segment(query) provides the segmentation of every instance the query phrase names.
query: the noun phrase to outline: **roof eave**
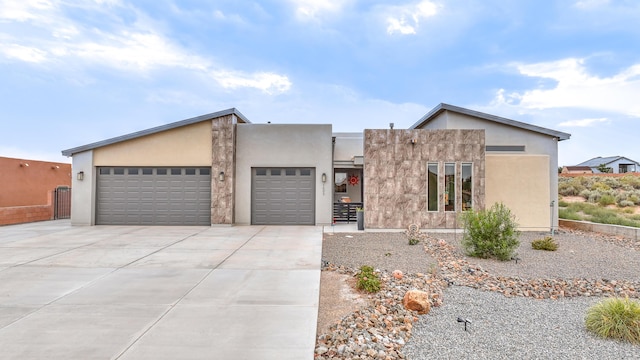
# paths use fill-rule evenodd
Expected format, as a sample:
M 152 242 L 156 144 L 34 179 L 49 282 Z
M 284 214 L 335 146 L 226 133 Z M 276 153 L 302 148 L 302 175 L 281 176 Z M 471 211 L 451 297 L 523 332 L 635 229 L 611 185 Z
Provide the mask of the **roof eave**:
M 147 129 L 131 133 L 108 139 L 88 144 L 73 148 L 62 150 L 62 155 L 68 157 L 78 153 L 121 142 L 160 132 L 169 130 L 188 125 L 229 115 L 234 115 L 245 123 L 250 123 L 250 121 L 241 113 L 235 108 L 228 109 L 187 119 Z
M 568 140 L 570 138 L 571 134 L 550 129 L 505 118 L 468 109 L 444 103 L 441 103 L 420 119 L 420 120 L 410 127 L 410 129 L 415 129 L 426 124 L 432 120 L 443 111 L 451 111 L 503 124 L 531 131 L 551 136 L 558 139 L 558 141 Z

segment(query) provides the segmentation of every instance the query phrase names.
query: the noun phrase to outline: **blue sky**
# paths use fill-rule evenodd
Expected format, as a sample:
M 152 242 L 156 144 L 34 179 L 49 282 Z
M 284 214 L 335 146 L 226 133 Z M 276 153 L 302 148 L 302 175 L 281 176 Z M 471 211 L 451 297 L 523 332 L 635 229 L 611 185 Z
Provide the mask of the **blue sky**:
M 335 132 L 360 131 L 365 128 L 409 127 L 441 101 L 573 134 L 571 140 L 560 142 L 560 165 L 572 165 L 596 156 L 622 155 L 640 161 L 640 25 L 640 2 L 633 0 L 448 0 L 388 1 L 328 0 L 207 1 L 123 0 L 0 0 L 0 156 L 18 157 L 69 162 L 61 150 L 235 106 L 254 123 L 331 123 Z

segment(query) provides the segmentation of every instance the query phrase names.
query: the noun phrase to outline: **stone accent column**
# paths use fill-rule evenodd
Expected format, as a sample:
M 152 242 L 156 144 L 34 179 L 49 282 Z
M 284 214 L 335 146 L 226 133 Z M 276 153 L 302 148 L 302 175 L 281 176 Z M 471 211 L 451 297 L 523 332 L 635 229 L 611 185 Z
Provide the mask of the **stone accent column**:
M 235 158 L 236 154 L 235 150 L 236 136 L 235 132 L 237 120 L 234 114 L 212 119 L 212 162 L 211 185 L 211 224 L 225 224 L 230 225 L 234 223 L 235 198 L 234 194 L 235 188 Z M 224 181 L 220 181 L 220 173 L 224 172 Z

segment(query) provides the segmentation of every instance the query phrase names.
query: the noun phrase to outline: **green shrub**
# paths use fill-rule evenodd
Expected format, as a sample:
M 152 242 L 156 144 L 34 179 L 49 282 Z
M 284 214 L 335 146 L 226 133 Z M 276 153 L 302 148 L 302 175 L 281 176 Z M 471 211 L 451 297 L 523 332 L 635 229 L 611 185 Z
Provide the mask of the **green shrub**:
M 364 291 L 371 293 L 378 292 L 381 287 L 381 283 L 379 278 L 377 274 L 375 274 L 373 267 L 365 265 L 360 267 L 360 271 L 357 276 L 357 288 Z
M 582 220 L 582 217 L 578 214 L 573 209 L 567 208 L 565 209 L 559 209 L 559 218 L 569 220 Z
M 616 202 L 615 198 L 612 195 L 606 194 L 602 196 L 601 196 L 598 202 L 599 205 L 604 207 L 605 206 L 611 205 L 616 203 Z
M 415 238 L 411 237 L 413 238 L 409 238 L 408 244 L 411 245 L 415 245 L 419 243 L 420 241 L 419 239 Z
M 556 251 L 558 247 L 558 243 L 551 237 L 547 236 L 542 239 L 533 240 L 531 244 L 533 249 L 537 250 Z
M 585 320 L 586 328 L 597 335 L 606 338 L 611 338 L 637 344 L 640 344 L 640 303 L 626 298 L 608 298 L 600 302 L 588 309 Z
M 510 210 L 503 203 L 496 203 L 489 210 L 469 211 L 461 213 L 461 219 L 463 223 L 464 233 L 462 245 L 467 255 L 482 258 L 496 258 L 502 261 L 510 260 L 515 255 L 515 250 L 519 245 L 517 224 Z
M 558 205 L 560 207 L 565 207 L 569 206 L 569 203 L 563 200 L 559 200 Z

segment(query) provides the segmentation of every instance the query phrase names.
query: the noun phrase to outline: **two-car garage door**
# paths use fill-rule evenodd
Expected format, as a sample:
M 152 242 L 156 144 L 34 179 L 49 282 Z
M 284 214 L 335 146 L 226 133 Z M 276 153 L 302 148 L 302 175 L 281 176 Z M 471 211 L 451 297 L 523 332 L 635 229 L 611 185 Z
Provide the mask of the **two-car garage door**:
M 162 168 L 140 167 L 98 167 L 97 172 L 97 192 L 96 224 L 121 225 L 211 225 L 211 168 L 183 167 Z

